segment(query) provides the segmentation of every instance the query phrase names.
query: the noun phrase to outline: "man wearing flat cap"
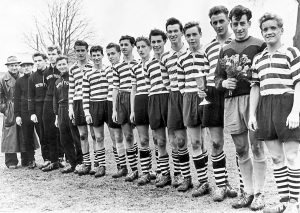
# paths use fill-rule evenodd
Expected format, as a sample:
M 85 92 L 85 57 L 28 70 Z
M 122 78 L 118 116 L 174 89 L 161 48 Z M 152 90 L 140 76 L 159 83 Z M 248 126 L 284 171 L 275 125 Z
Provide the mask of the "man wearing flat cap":
M 14 111 L 14 93 L 15 85 L 16 81 L 19 76 L 20 61 L 18 60 L 16 56 L 10 56 L 7 60 L 6 67 L 7 65 L 8 70 L 0 80 L 0 112 L 4 114 L 3 121 L 2 137 L 1 152 L 5 152 L 5 163 L 7 167 L 12 169 L 17 168 L 18 162 L 17 156 L 17 152 L 21 152 L 25 151 L 25 147 L 21 146 L 20 139 L 21 141 L 20 128 L 16 124 L 15 120 Z M 28 164 L 27 156 L 21 154 L 21 164 Z

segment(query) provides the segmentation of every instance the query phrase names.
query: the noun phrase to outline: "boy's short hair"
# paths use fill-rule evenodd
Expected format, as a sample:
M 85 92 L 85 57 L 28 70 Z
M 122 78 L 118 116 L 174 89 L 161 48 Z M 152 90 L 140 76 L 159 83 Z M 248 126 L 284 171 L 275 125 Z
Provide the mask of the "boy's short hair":
M 51 45 L 53 46 L 49 46 L 47 47 L 47 51 L 51 51 L 51 52 L 55 50 L 57 50 L 58 55 L 60 55 L 62 52 L 60 47 L 56 45 Z
M 102 46 L 98 45 L 94 45 L 96 46 L 92 46 L 90 49 L 90 54 L 91 56 L 93 52 L 95 52 L 100 51 L 103 56 L 103 50 Z
M 209 12 L 209 18 L 210 18 L 214 15 L 218 15 L 222 13 L 223 13 L 227 16 L 225 17 L 228 17 L 228 13 L 229 13 L 228 9 L 224 6 L 222 5 L 218 5 L 220 6 L 215 6 L 210 9 Z
M 119 43 L 123 40 L 129 40 L 130 43 L 133 47 L 135 44 L 135 38 L 131 36 L 127 35 L 123 35 L 125 36 L 121 36 L 120 40 L 119 38 Z
M 38 57 L 40 56 L 44 59 L 42 60 L 47 60 L 48 58 L 46 55 L 46 54 L 39 52 L 37 52 L 33 54 L 32 59 L 34 60 L 35 57 Z
M 65 60 L 66 60 L 68 64 L 68 57 L 64 55 L 60 55 L 62 56 L 58 56 L 56 59 L 56 64 L 58 61 Z
M 186 31 L 191 28 L 196 26 L 198 30 L 199 34 L 201 34 L 201 27 L 200 27 L 198 22 L 190 22 L 186 23 L 183 29 L 184 35 Z
M 135 43 L 136 46 L 137 42 L 143 41 L 147 44 L 146 45 L 150 47 L 151 45 L 149 39 L 143 36 L 139 37 L 137 37 Z
M 267 21 L 270 20 L 274 20 L 276 21 L 279 28 L 282 28 L 283 26 L 283 22 L 282 18 L 275 14 L 269 13 L 265 13 L 259 20 L 259 25 L 261 30 L 262 28 L 262 24 Z
M 241 5 L 237 5 L 239 6 L 235 6 L 230 12 L 229 14 L 229 18 L 232 22 L 232 18 L 235 17 L 238 22 L 244 14 L 245 15 L 247 16 L 247 21 L 250 21 L 252 17 L 252 13 L 251 10 Z
M 177 19 L 173 17 L 172 17 L 168 19 L 165 26 L 166 27 L 166 31 L 167 31 L 167 27 L 170 25 L 173 25 L 178 24 L 181 32 L 183 32 L 183 26 L 181 22 Z
M 114 43 L 110 42 L 112 43 L 109 43 L 106 47 L 106 49 L 115 48 L 116 51 L 120 53 L 121 51 L 120 46 L 118 44 Z
M 150 43 L 151 41 L 151 36 L 161 36 L 164 42 L 166 42 L 167 38 L 166 34 L 162 30 L 156 29 L 152 29 L 150 32 L 149 37 Z
M 82 40 L 77 40 L 74 44 L 74 50 L 76 46 L 85 46 L 86 50 L 88 50 L 88 46 L 87 42 L 86 42 Z

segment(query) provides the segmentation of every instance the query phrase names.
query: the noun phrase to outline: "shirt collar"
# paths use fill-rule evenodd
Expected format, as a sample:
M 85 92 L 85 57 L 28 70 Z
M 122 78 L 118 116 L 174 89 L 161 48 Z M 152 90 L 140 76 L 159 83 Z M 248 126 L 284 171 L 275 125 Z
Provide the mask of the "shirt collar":
M 171 48 L 170 51 L 170 52 L 173 57 L 174 54 L 178 54 L 178 56 L 186 52 L 187 48 L 188 49 L 184 43 L 181 44 L 183 44 L 180 50 L 178 51 L 176 51 Z
M 282 54 L 286 53 L 287 48 L 283 43 L 280 48 L 276 50 L 273 54 L 276 53 L 284 53 Z M 271 53 L 269 51 L 267 46 L 263 51 L 262 54 L 263 56 Z

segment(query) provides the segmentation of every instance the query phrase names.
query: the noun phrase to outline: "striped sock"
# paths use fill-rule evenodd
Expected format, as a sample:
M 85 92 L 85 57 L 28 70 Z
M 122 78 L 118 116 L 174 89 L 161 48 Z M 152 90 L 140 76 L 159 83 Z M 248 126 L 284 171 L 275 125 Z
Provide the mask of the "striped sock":
M 133 148 L 128 148 L 126 151 L 127 156 L 128 160 L 130 166 L 132 171 L 136 171 L 137 169 L 137 158 L 136 151 L 135 147 L 131 147 Z
M 241 173 L 238 161 L 238 155 L 236 152 L 236 162 L 238 170 L 239 177 L 240 189 L 240 190 L 244 190 L 244 183 L 243 182 Z
M 94 150 L 93 154 L 94 152 L 94 167 L 97 167 L 99 165 L 99 161 L 97 155 L 98 155 L 97 150 Z
M 148 165 L 150 171 L 152 168 L 152 152 L 150 148 L 148 148 L 149 154 L 149 164 Z
M 83 155 L 83 163 L 88 166 L 91 166 L 90 153 L 88 152 L 84 154 Z
M 97 153 L 96 157 L 97 155 L 97 161 L 98 159 L 99 166 L 106 166 L 105 157 L 105 148 L 102 149 L 98 150 L 97 149 Z
M 181 174 L 180 165 L 178 152 L 176 152 L 172 151 L 172 156 L 174 168 L 174 176 L 180 175 Z
M 296 200 L 297 202 L 299 198 L 300 186 L 300 169 L 292 169 L 288 168 L 288 174 L 289 190 L 290 198 Z
M 219 187 L 225 186 L 227 182 L 227 177 L 226 160 L 226 156 L 224 152 L 222 151 L 219 155 L 213 156 L 211 156 L 212 164 L 213 168 L 214 176 L 216 182 L 216 186 Z
M 155 148 L 155 152 L 156 166 L 157 164 L 156 169 L 156 173 L 159 174 L 161 173 L 160 166 L 159 157 L 158 153 L 158 149 L 156 145 Z
M 151 162 L 149 149 L 145 148 L 147 149 L 140 149 L 140 161 L 142 173 L 145 174 L 149 173 L 149 162 Z
M 127 167 L 126 166 L 126 156 L 125 155 L 121 155 L 120 157 L 119 155 L 119 164 L 121 168 Z
M 190 170 L 190 164 L 189 160 L 190 162 L 189 152 L 187 148 L 183 148 L 185 149 L 179 149 L 178 152 L 179 159 L 180 163 L 180 167 L 183 177 L 186 178 L 191 177 Z
M 134 151 L 135 149 L 135 153 L 137 157 L 138 155 L 138 146 L 137 142 L 134 142 L 133 149 Z
M 198 156 L 193 156 L 193 159 L 194 163 L 197 173 L 198 181 L 202 184 L 208 181 L 207 170 L 208 160 L 208 156 L 207 151 Z
M 116 147 L 111 148 L 113 149 L 113 151 L 114 157 L 118 168 L 120 166 L 119 163 L 119 158 L 118 154 L 117 149 Z
M 288 170 L 287 166 L 284 166 L 284 167 L 276 169 L 273 170 L 273 172 L 277 188 L 279 196 L 280 196 L 280 201 L 283 202 L 288 202 L 289 198 L 289 177 Z
M 166 156 L 160 156 L 159 158 L 161 173 L 164 175 L 168 174 L 170 172 L 169 159 L 169 155 L 164 155 Z

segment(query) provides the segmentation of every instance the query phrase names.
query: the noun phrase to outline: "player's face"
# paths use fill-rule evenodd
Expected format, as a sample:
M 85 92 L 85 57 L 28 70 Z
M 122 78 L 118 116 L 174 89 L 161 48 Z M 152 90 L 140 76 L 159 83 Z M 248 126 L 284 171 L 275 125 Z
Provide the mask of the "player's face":
M 8 69 L 9 72 L 14 73 L 18 73 L 20 68 L 20 65 L 17 63 L 13 63 L 15 64 L 11 64 L 7 65 Z
M 198 50 L 200 47 L 200 42 L 201 34 L 196 26 L 190 28 L 185 31 L 185 36 L 186 40 L 190 47 L 190 49 L 194 50 Z
M 96 52 L 92 52 L 91 55 L 91 59 L 94 63 L 95 64 L 101 64 L 102 62 L 103 54 L 99 51 L 94 51 Z
M 121 52 L 125 55 L 123 56 L 128 56 L 132 54 L 133 47 L 128 39 L 124 39 L 126 40 L 121 40 L 120 42 Z
M 46 67 L 46 60 L 42 58 L 44 57 L 41 56 L 37 56 L 33 58 L 34 63 L 38 71 L 39 70 L 44 70 Z
M 214 29 L 217 34 L 221 36 L 226 34 L 228 31 L 229 20 L 227 16 L 223 13 L 219 13 L 221 14 L 213 15 L 211 17 L 211 25 Z
M 66 59 L 61 59 L 63 60 L 59 60 L 56 64 L 57 69 L 62 73 L 64 73 L 68 72 L 68 63 Z
M 233 15 L 231 23 L 231 27 L 235 35 L 236 40 L 242 41 L 248 38 L 248 29 L 250 28 L 251 24 L 251 22 L 247 20 L 247 16 L 245 15 L 243 15 L 240 20 L 237 20 Z
M 176 44 L 180 42 L 181 42 L 181 38 L 183 34 L 182 33 L 180 30 L 180 26 L 179 24 L 175 24 L 173 25 L 168 25 L 167 30 L 167 35 L 171 43 L 176 43 Z
M 120 52 L 117 51 L 116 48 L 113 47 L 113 48 L 106 49 L 107 56 L 111 64 L 113 65 L 119 62 L 120 58 Z
M 29 64 L 23 64 L 21 67 L 24 74 L 31 74 L 33 70 L 33 65 Z
M 151 36 L 151 45 L 155 54 L 162 54 L 164 52 L 164 48 L 165 42 L 162 37 L 161 35 L 156 35 L 158 36 Z
M 48 55 L 49 60 L 51 64 L 55 64 L 56 60 L 56 58 L 60 55 L 57 53 L 57 49 L 52 50 L 54 51 L 48 51 L 47 55 Z
M 283 33 L 283 28 L 280 28 L 276 20 L 269 20 L 264 22 L 263 21 L 261 28 L 261 32 L 263 37 L 265 41 L 268 45 L 273 45 L 279 42 L 280 42 L 282 33 Z
M 78 61 L 85 61 L 87 57 L 87 50 L 85 46 L 76 46 L 74 47 L 75 51 L 75 54 Z
M 136 44 L 138 54 L 139 54 L 142 59 L 148 59 L 150 54 L 151 48 L 151 47 L 147 45 L 145 41 L 138 41 Z

